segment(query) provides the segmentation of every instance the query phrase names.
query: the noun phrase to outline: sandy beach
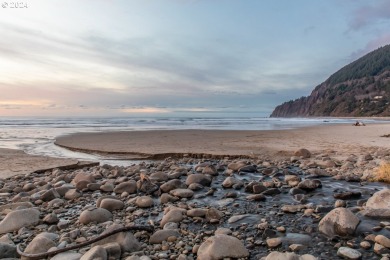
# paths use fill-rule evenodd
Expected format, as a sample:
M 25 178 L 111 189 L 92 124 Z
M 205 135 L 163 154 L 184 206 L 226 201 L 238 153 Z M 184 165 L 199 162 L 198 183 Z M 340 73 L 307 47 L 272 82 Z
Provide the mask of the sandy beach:
M 290 156 L 296 149 L 305 148 L 315 153 L 320 153 L 326 151 L 333 151 L 341 155 L 358 154 L 366 152 L 370 149 L 385 148 L 390 147 L 390 139 L 382 136 L 390 133 L 390 124 L 373 124 L 368 126 L 335 125 L 308 127 L 289 130 L 267 131 L 195 130 L 178 130 L 138 131 L 95 133 L 82 133 L 58 137 L 55 143 L 60 146 L 73 150 L 94 153 L 109 154 L 131 159 L 148 158 L 163 158 L 167 156 L 195 155 L 232 156 L 264 157 L 281 156 Z
M 8 237 L 7 250 L 0 248 L 0 255 L 18 259 L 43 259 L 57 254 L 59 259 L 111 259 L 140 260 L 165 259 L 179 259 L 183 260 L 206 259 L 211 255 L 218 259 L 244 259 L 248 260 L 293 259 L 336 259 L 347 256 L 351 259 L 377 259 L 390 251 L 390 212 L 389 208 L 390 192 L 388 184 L 373 182 L 377 168 L 390 158 L 388 150 L 390 139 L 382 136 L 390 134 L 390 124 L 372 124 L 365 126 L 333 125 L 274 131 L 241 131 L 189 130 L 83 133 L 58 137 L 57 144 L 70 149 L 134 159 L 151 158 L 162 160 L 147 160 L 126 166 L 83 164 L 73 159 L 59 159 L 29 155 L 17 150 L 0 150 L 0 173 L 7 177 L 0 180 L 0 234 Z M 301 154 L 293 156 L 302 147 Z M 348 243 L 353 243 L 353 248 L 347 247 Z

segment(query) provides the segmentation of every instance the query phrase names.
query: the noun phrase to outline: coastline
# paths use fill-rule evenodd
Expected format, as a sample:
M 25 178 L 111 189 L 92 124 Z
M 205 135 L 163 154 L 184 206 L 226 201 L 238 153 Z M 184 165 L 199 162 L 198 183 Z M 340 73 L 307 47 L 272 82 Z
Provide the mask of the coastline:
M 359 154 L 366 152 L 371 149 L 384 149 L 390 147 L 390 139 L 382 136 L 390 133 L 390 124 L 382 123 L 356 127 L 349 124 L 320 126 L 312 126 L 286 130 L 255 130 L 163 130 L 106 132 L 92 133 L 80 133 L 57 137 L 55 144 L 74 151 L 104 155 L 116 156 L 122 159 L 161 159 L 167 157 L 181 157 L 186 156 L 191 157 L 222 158 L 228 155 L 232 158 L 247 157 L 260 157 L 265 158 L 277 156 L 291 156 L 293 152 L 301 148 L 305 148 L 315 153 L 329 152 L 331 151 L 340 155 Z

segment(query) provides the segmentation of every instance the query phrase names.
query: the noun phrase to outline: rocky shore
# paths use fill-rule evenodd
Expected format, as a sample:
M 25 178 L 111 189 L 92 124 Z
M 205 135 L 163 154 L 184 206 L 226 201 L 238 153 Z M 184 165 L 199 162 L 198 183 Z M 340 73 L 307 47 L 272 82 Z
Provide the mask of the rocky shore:
M 181 159 L 167 158 L 161 161 L 146 162 L 126 167 L 103 165 L 74 170 L 57 169 L 0 179 L 0 259 L 124 259 L 128 260 L 167 259 L 267 259 L 390 259 L 390 190 L 388 184 L 368 182 L 381 162 L 390 159 L 390 153 L 385 149 L 377 149 L 362 155 L 347 155 L 342 159 L 334 152 L 311 154 L 307 149 L 300 149 L 289 159 L 231 159 L 195 158 L 185 157 Z M 120 228 L 123 231 L 101 239 L 99 238 Z M 88 244 L 92 239 L 97 242 Z M 68 252 L 65 248 L 74 248 Z

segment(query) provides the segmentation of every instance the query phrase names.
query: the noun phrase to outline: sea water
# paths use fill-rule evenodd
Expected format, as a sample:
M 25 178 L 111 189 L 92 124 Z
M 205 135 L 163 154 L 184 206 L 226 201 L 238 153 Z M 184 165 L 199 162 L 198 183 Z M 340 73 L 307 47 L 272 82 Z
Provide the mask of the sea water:
M 70 118 L 34 118 L 0 117 L 0 148 L 20 149 L 29 154 L 36 155 L 41 155 L 60 158 L 73 158 L 85 160 L 96 160 L 103 161 L 111 158 L 103 158 L 98 155 L 94 155 L 70 151 L 53 144 L 57 136 L 66 135 L 81 132 L 133 131 L 156 130 L 210 129 L 219 130 L 275 130 L 290 129 L 308 126 L 323 125 L 327 124 L 354 123 L 356 119 L 324 118 L 291 118 L 233 117 L 135 117 L 118 117 L 106 118 L 108 117 Z M 378 122 L 383 121 L 369 120 L 364 120 L 365 123 Z

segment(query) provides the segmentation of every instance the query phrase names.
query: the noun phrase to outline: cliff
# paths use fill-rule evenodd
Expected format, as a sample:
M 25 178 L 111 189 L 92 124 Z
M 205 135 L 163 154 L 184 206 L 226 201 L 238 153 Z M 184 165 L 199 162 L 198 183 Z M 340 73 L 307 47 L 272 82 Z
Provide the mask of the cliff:
M 292 117 L 331 116 L 335 117 L 342 116 L 360 117 L 367 116 L 390 116 L 390 45 L 386 45 L 366 55 L 344 67 L 329 77 L 326 81 L 314 88 L 310 96 L 304 97 L 286 102 L 276 107 L 270 117 Z

